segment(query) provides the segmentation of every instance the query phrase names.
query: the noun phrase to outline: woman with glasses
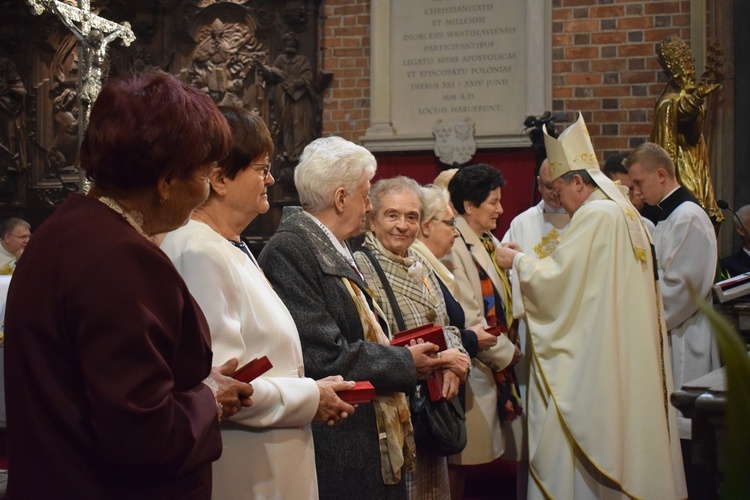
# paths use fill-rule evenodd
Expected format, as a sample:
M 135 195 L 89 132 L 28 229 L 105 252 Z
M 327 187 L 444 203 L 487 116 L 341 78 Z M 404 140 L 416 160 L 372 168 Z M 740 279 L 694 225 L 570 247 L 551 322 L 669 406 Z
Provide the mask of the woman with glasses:
M 472 359 L 481 351 L 489 349 L 497 343 L 497 337 L 485 331 L 481 322 L 467 330 L 464 311 L 455 298 L 456 292 L 456 279 L 440 259 L 450 254 L 454 241 L 460 235 L 456 228 L 457 220 L 450 205 L 448 192 L 444 188 L 436 186 L 424 186 L 422 190 L 422 217 L 416 241 L 410 247 L 428 266 L 434 275 L 442 293 L 445 303 L 450 325 L 458 328 L 461 334 L 462 344 Z M 462 390 L 460 394 L 463 403 Z
M 0 274 L 12 274 L 15 268 L 16 263 L 20 257 L 29 241 L 31 235 L 30 224 L 24 220 L 17 218 L 11 218 L 4 221 L 0 226 Z
M 213 497 L 222 499 L 269 498 L 318 498 L 313 441 L 309 423 L 338 424 L 355 409 L 341 400 L 334 392 L 351 388 L 354 384 L 336 376 L 317 381 L 305 377 L 301 347 L 295 322 L 262 273 L 240 234 L 255 217 L 269 209 L 268 189 L 274 182 L 269 159 L 273 153 L 272 138 L 262 119 L 240 108 L 220 107 L 232 133 L 232 146 L 228 157 L 220 162 L 209 174 L 211 190 L 208 200 L 196 209 L 187 225 L 168 234 L 162 243 L 162 248 L 173 261 L 205 314 L 210 327 L 215 364 L 236 356 L 241 364 L 266 355 L 274 367 L 252 382 L 254 389 L 253 406 L 243 409 L 222 425 L 223 455 L 214 465 Z M 289 480 L 290 469 L 295 477 Z
M 431 323 L 445 326 L 444 335 L 448 349 L 440 353 L 444 380 L 442 394 L 448 401 L 458 395 L 459 387 L 466 377 L 470 359 L 464 351 L 458 331 L 448 325 L 448 319 L 442 294 L 435 276 L 410 247 L 416 239 L 420 224 L 422 207 L 421 188 L 414 180 L 400 176 L 394 178 L 381 180 L 373 185 L 370 194 L 373 209 L 368 218 L 369 230 L 366 235 L 364 250 L 355 253 L 355 260 L 375 298 L 383 310 L 392 332 L 413 328 Z M 425 444 L 417 442 L 416 470 L 407 476 L 407 492 L 410 499 L 451 499 L 446 458 L 429 451 Z M 394 305 L 390 303 L 386 289 L 380 279 L 374 263 L 367 255 L 368 250 L 376 261 L 393 292 L 398 311 L 394 311 Z M 397 312 L 402 316 L 403 326 L 398 325 Z

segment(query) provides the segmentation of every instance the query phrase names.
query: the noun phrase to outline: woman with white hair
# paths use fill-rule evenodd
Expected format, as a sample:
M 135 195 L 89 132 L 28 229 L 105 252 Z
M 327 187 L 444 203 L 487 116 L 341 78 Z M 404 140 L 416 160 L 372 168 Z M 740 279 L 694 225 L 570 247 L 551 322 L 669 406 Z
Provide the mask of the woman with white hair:
M 440 362 L 435 355 L 438 346 L 428 343 L 406 347 L 392 347 L 376 316 L 363 279 L 344 240 L 361 233 L 365 216 L 372 208 L 369 200 L 370 182 L 376 171 L 376 159 L 364 148 L 338 137 L 316 139 L 304 149 L 295 172 L 295 184 L 303 207 L 286 207 L 279 227 L 260 255 L 259 262 L 267 277 L 293 317 L 299 332 L 306 374 L 315 379 L 340 374 L 347 380 L 370 381 L 378 393 L 371 404 L 360 405 L 355 413 L 337 427 L 315 426 L 313 431 L 320 498 L 371 498 L 376 499 L 405 498 L 406 492 L 402 474 L 414 467 L 415 449 L 406 393 L 413 390 L 418 379 L 428 379 Z

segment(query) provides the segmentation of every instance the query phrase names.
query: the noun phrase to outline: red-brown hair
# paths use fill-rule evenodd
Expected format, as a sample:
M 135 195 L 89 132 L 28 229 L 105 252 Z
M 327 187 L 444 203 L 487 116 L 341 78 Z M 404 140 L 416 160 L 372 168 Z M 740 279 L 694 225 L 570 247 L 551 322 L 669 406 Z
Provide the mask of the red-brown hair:
M 228 124 L 211 99 L 204 93 L 183 83 L 173 76 L 163 72 L 152 73 L 110 81 L 102 90 L 92 109 L 90 120 L 80 151 L 81 164 L 88 176 L 97 186 L 128 191 L 154 187 L 160 176 L 165 173 L 186 177 L 200 167 L 223 159 L 228 153 L 232 141 Z

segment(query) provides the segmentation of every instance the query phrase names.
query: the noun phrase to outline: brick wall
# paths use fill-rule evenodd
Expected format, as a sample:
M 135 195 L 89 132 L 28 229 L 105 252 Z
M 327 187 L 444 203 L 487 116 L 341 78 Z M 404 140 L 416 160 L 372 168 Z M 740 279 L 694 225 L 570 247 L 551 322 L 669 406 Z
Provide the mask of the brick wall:
M 653 107 L 664 86 L 666 78 L 655 57 L 655 44 L 667 36 L 675 33 L 688 41 L 690 36 L 690 1 L 576 0 L 553 0 L 553 109 L 559 111 L 582 111 L 601 162 L 612 153 L 631 149 L 645 140 L 650 132 Z
M 324 93 L 323 135 L 337 135 L 355 142 L 364 135 L 370 123 L 369 101 L 370 77 L 370 0 L 324 0 L 323 9 L 321 51 L 319 67 L 334 74 L 331 84 Z
M 644 141 L 649 133 L 654 103 L 663 89 L 665 77 L 655 57 L 655 44 L 667 35 L 676 34 L 689 42 L 690 0 L 673 1 L 595 0 L 553 0 L 553 49 L 553 109 L 557 111 L 582 111 L 601 162 L 612 153 L 630 149 Z M 357 142 L 369 126 L 369 102 L 370 0 L 324 0 L 324 10 L 321 67 L 334 73 L 332 84 L 324 95 L 324 135 L 336 134 Z

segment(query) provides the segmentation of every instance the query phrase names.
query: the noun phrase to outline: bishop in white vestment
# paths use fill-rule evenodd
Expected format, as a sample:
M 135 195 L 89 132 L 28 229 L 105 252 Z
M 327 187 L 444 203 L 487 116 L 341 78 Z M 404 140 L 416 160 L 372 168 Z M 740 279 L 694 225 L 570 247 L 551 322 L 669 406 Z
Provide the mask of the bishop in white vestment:
M 556 140 L 544 134 L 554 187 L 572 219 L 556 250 L 549 256 L 539 259 L 507 246 L 498 250 L 497 257 L 500 266 L 513 269 L 514 314 L 526 316 L 532 352 L 527 408 L 530 470 L 528 498 L 686 498 L 686 494 L 675 412 L 668 399 L 672 384 L 666 328 L 660 313 L 660 298 L 648 233 L 632 204 L 612 182 L 601 173 L 583 121 L 581 117 Z

